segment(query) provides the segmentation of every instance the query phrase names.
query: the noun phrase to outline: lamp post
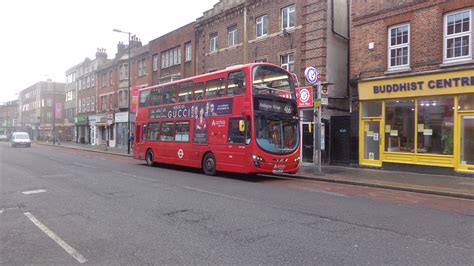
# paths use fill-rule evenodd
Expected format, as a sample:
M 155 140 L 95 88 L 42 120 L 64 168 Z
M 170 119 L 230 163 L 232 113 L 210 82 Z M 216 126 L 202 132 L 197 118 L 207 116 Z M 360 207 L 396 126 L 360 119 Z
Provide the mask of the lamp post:
M 131 87 L 130 78 L 131 60 L 130 55 L 131 47 L 130 42 L 131 44 L 131 32 L 128 32 L 117 29 L 113 29 L 114 32 L 128 34 L 128 110 L 127 129 L 127 153 L 130 154 L 131 143 L 130 142 L 130 117 L 131 107 L 130 109 L 131 103 L 131 95 L 130 85 Z

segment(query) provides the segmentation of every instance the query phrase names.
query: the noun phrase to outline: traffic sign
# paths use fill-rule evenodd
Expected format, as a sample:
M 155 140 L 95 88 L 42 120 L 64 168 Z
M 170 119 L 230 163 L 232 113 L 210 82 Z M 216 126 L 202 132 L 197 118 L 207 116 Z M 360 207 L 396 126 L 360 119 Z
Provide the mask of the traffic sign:
M 316 68 L 312 67 L 307 67 L 305 70 L 305 75 L 306 79 L 309 83 L 314 85 L 315 84 L 318 82 L 318 78 L 320 78 L 320 76 Z

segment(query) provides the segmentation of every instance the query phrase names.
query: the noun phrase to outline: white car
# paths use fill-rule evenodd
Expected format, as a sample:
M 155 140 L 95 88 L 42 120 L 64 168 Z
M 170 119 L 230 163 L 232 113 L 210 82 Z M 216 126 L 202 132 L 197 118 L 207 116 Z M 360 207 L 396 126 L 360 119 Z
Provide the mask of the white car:
M 27 147 L 31 147 L 31 141 L 29 136 L 27 132 L 14 132 L 12 135 L 11 139 L 11 143 L 12 147 L 23 146 Z
M 8 137 L 6 135 L 2 134 L 0 136 L 0 141 L 8 141 Z

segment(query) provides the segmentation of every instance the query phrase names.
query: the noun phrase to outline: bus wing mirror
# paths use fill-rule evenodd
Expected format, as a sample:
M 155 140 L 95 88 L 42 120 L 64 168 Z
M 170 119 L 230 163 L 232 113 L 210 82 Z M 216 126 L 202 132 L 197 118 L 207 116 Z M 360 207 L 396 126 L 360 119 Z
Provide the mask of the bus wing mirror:
M 243 120 L 239 120 L 239 130 L 240 132 L 244 132 L 245 130 L 245 121 Z

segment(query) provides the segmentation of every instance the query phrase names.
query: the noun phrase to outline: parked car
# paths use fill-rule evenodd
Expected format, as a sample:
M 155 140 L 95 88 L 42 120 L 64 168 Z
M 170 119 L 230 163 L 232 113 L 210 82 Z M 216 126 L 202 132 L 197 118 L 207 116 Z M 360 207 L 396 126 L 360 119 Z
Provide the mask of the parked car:
M 8 141 L 8 137 L 6 135 L 2 134 L 0 136 L 0 141 Z
M 31 147 L 31 141 L 29 136 L 27 132 L 14 132 L 12 135 L 11 139 L 11 143 L 12 147 L 23 146 L 27 147 Z

